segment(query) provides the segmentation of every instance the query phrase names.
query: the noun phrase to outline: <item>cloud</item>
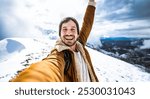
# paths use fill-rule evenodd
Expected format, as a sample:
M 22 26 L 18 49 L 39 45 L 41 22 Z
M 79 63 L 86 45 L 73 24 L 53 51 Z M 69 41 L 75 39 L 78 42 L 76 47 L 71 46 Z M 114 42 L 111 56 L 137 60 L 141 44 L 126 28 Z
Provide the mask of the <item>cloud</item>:
M 0 40 L 4 38 L 11 37 L 41 37 L 42 35 L 41 31 L 39 31 L 39 27 L 44 29 L 51 29 L 55 30 L 58 29 L 58 25 L 60 21 L 63 17 L 70 16 L 74 17 L 81 23 L 83 17 L 87 2 L 86 2 L 82 0 L 41 0 L 21 0 L 23 1 L 17 0 L 0 0 L 0 8 L 1 6 L 0 13 Z
M 84 15 L 84 13 L 88 0 L 84 1 L 85 0 L 22 0 L 20 3 L 20 0 L 0 0 L 0 8 L 1 6 L 0 13 L 0 40 L 7 37 L 41 37 L 42 35 L 41 30 L 40 32 L 39 28 L 48 29 L 53 29 L 57 31 L 58 29 L 58 25 L 60 21 L 63 17 L 69 16 L 73 16 L 74 17 L 78 20 L 80 25 L 82 24 L 82 19 Z M 97 4 L 95 20 L 92 31 L 93 36 L 90 37 L 94 37 L 94 35 L 99 36 L 145 36 L 150 35 L 149 27 L 150 25 L 150 9 L 149 11 L 150 4 L 150 0 L 97 0 Z
M 150 0 L 135 0 L 133 4 L 133 8 L 132 6 L 133 10 L 133 15 L 134 15 L 139 18 L 148 18 L 146 17 L 150 18 L 150 9 L 149 11 L 150 7 Z
M 150 47 L 150 40 L 144 40 L 143 44 L 144 45 L 139 48 L 143 49 L 149 49 Z
M 0 36 L 0 40 L 5 38 L 12 37 L 31 37 L 31 36 L 40 34 L 34 27 L 32 23 L 34 21 L 29 20 L 29 17 L 26 16 L 31 16 L 27 14 L 28 10 L 26 8 L 23 4 L 19 3 L 19 0 L 1 0 L 0 3 L 1 8 L 0 13 L 0 29 L 1 27 Z M 34 34 L 35 33 L 37 34 Z
M 150 0 L 104 0 L 103 3 L 100 3 L 99 6 L 102 6 L 97 9 L 99 11 L 97 11 L 98 13 L 96 14 L 102 14 L 101 17 L 108 20 L 120 21 L 125 20 L 137 19 L 150 18 L 150 10 L 148 10 L 150 7 Z M 100 13 L 101 12 L 103 13 Z
M 94 32 L 100 36 L 132 36 L 132 37 L 134 36 L 139 37 L 137 36 L 144 37 L 148 37 L 150 34 L 150 9 L 149 11 L 150 5 L 150 0 L 103 0 L 99 3 L 98 3 L 96 11 L 95 24 L 96 24 Z M 94 33 L 93 35 L 95 35 Z
M 7 0 L 1 0 L 0 3 L 0 8 L 1 6 L 0 11 L 0 41 L 1 39 L 1 38 L 5 37 L 4 34 L 6 34 L 6 27 L 5 29 L 6 23 L 5 25 L 4 18 L 10 15 L 6 13 L 4 13 L 4 11 L 10 13 L 11 15 L 11 8 L 13 3 L 11 2 L 13 1 Z M 9 1 L 10 1 L 10 2 L 9 3 Z

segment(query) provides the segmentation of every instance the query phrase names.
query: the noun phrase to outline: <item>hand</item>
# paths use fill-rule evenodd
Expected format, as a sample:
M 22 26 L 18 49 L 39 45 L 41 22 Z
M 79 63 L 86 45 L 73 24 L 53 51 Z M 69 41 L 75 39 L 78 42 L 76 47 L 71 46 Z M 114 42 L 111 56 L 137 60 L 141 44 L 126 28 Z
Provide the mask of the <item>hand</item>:
M 89 0 L 89 5 L 96 6 L 96 0 Z
M 95 2 L 95 0 L 89 0 L 89 2 Z

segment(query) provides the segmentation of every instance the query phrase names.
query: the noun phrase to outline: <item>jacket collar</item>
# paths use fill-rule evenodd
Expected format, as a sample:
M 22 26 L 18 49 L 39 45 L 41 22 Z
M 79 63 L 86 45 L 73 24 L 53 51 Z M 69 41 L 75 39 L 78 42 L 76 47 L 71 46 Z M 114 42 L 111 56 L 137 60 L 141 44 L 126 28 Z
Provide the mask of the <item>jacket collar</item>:
M 57 49 L 58 52 L 65 51 L 63 50 L 68 50 L 72 51 L 70 47 L 64 44 L 61 40 L 62 39 L 58 39 L 56 42 L 55 49 Z M 82 48 L 81 46 L 83 45 L 78 41 L 76 42 L 77 46 L 77 48 L 79 51 L 81 47 Z

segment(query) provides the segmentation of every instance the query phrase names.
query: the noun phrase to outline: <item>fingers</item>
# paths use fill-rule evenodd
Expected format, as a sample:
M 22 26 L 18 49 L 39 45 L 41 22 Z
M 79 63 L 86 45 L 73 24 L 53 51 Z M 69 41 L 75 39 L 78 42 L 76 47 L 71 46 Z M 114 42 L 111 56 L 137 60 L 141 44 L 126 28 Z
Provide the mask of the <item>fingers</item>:
M 95 2 L 95 0 L 89 0 L 89 2 Z

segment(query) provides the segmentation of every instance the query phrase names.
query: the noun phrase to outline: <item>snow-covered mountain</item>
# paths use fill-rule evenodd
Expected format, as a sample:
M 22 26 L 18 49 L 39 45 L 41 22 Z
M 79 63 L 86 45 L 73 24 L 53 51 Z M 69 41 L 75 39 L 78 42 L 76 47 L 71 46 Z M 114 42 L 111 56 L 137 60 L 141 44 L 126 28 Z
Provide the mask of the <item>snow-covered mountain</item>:
M 36 38 L 7 38 L 5 39 L 0 41 L 0 82 L 7 82 L 13 77 L 20 71 L 23 69 L 28 67 L 31 63 L 39 61 L 48 55 L 50 51 L 53 47 L 55 43 L 55 40 L 50 40 L 46 38 L 42 39 Z M 139 68 L 135 66 L 125 62 L 109 56 L 97 51 L 87 47 L 88 51 L 89 51 L 93 62 L 94 68 L 98 77 L 100 81 L 105 82 L 137 82 L 150 81 L 150 74 Z
M 101 43 L 95 43 L 92 41 L 88 43 L 87 42 L 87 46 L 93 49 L 95 49 L 103 53 L 108 55 L 119 59 L 135 65 L 142 68 L 145 68 L 145 71 L 150 73 L 150 38 L 146 37 L 148 38 L 136 37 L 131 37 L 133 38 L 129 37 L 99 37 L 99 40 L 97 40 Z

